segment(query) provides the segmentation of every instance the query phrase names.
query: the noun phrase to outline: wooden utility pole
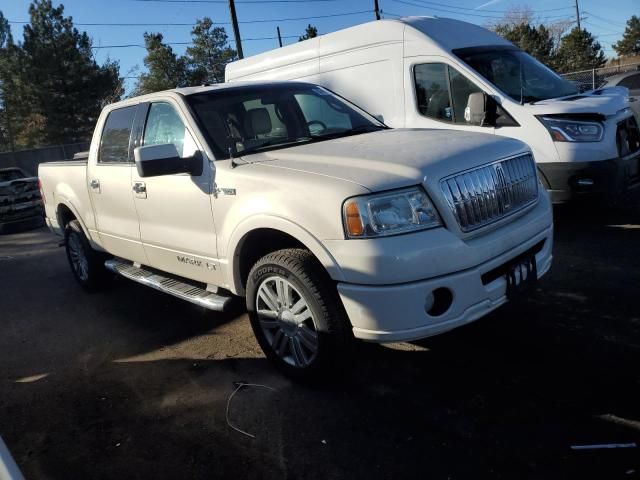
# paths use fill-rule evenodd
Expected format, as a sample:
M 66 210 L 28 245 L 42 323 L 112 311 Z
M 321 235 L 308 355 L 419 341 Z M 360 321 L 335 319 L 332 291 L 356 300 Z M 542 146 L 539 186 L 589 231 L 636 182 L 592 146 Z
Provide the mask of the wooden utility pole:
M 375 12 L 376 20 L 380 20 L 381 19 L 380 15 L 379 2 L 378 0 L 374 0 L 374 8 Z
M 234 0 L 229 0 L 229 6 L 231 18 L 234 34 L 236 46 L 236 50 L 238 54 L 239 59 L 243 59 L 243 53 L 240 34 L 237 18 L 235 7 Z
M 577 22 L 577 26 L 580 31 L 581 29 L 580 16 L 578 0 L 575 0 L 576 18 Z
M 277 32 L 279 44 L 280 47 L 282 47 L 282 42 L 281 33 L 278 25 L 277 28 Z

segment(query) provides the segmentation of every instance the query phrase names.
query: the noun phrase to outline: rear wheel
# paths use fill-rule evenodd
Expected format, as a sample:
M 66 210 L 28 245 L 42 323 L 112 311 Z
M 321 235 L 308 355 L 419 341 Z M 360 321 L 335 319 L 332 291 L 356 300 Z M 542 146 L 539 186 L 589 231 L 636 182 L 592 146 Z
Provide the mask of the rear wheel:
M 94 291 L 99 290 L 110 276 L 104 265 L 105 260 L 109 257 L 105 253 L 94 250 L 85 236 L 80 224 L 77 220 L 72 220 L 65 226 L 65 242 L 67 257 L 70 266 L 75 278 L 86 291 Z
M 266 255 L 251 270 L 247 284 L 247 306 L 253 330 L 259 343 L 265 354 L 286 375 L 299 380 L 311 380 L 339 370 L 344 371 L 349 362 L 352 339 L 351 328 L 333 283 L 324 269 L 308 251 L 301 249 L 285 249 Z

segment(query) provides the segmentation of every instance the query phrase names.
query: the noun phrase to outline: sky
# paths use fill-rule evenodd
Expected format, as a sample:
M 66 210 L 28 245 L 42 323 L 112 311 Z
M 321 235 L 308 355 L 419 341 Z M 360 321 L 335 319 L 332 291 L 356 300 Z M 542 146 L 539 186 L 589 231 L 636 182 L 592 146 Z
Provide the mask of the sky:
M 127 91 L 135 85 L 135 77 L 144 71 L 143 59 L 146 51 L 142 47 L 144 31 L 163 33 L 166 42 L 189 42 L 191 26 L 198 19 L 209 16 L 217 25 L 225 27 L 233 46 L 233 37 L 227 0 L 68 0 L 64 1 L 54 0 L 54 6 L 63 3 L 66 15 L 70 15 L 79 30 L 87 32 L 92 39 L 96 60 L 101 64 L 108 58 L 119 60 L 121 76 L 126 77 Z M 354 25 L 374 20 L 374 0 L 256 0 L 235 0 L 245 57 L 278 47 L 276 27 L 280 27 L 284 44 L 296 42 L 309 22 L 317 27 L 320 34 L 327 33 Z M 427 15 L 454 18 L 481 25 L 497 20 L 511 7 L 526 5 L 534 11 L 540 20 L 552 21 L 576 18 L 575 0 L 433 0 L 378 0 L 384 18 L 411 15 Z M 592 32 L 604 48 L 607 56 L 616 56 L 611 47 L 623 34 L 626 21 L 634 14 L 640 15 L 640 0 L 579 0 L 582 26 Z M 20 41 L 24 22 L 28 21 L 29 0 L 0 0 L 0 10 L 11 22 L 14 38 Z M 81 25 L 98 23 L 117 24 L 183 24 L 179 25 Z M 183 53 L 187 45 L 171 45 L 176 53 Z

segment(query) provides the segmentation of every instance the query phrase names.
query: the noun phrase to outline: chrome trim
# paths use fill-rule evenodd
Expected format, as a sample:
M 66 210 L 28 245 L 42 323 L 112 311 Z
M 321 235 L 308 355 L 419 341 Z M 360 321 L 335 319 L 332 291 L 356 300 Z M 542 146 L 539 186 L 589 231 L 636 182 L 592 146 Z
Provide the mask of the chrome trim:
M 139 268 L 126 261 L 115 258 L 105 261 L 105 268 L 124 277 L 155 289 L 211 310 L 218 311 L 224 311 L 229 305 L 233 298 L 230 296 L 224 296 L 210 292 L 204 289 L 189 283 L 169 277 L 166 277 L 154 271 L 148 270 L 143 267 Z
M 441 180 L 440 185 L 445 198 L 462 231 L 467 233 L 495 222 L 511 215 L 536 202 L 538 195 L 538 181 L 534 159 L 531 153 L 526 153 L 507 158 L 488 164 L 452 175 Z

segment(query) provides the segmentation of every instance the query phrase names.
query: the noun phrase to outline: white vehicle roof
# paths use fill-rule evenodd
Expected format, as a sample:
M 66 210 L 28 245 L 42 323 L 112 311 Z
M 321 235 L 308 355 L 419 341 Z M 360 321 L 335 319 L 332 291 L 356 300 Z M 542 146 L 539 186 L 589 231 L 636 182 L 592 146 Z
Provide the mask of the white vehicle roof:
M 400 42 L 419 42 L 423 54 L 426 46 L 432 51 L 428 53 L 444 52 L 449 53 L 455 49 L 490 45 L 513 46 L 510 42 L 482 27 L 456 19 L 420 16 L 418 17 L 404 17 L 399 19 L 372 21 L 259 54 L 227 65 L 225 71 L 226 81 L 242 78 L 258 71 L 278 68 L 292 64 L 302 64 L 317 61 L 319 55 L 324 56 L 376 45 Z

